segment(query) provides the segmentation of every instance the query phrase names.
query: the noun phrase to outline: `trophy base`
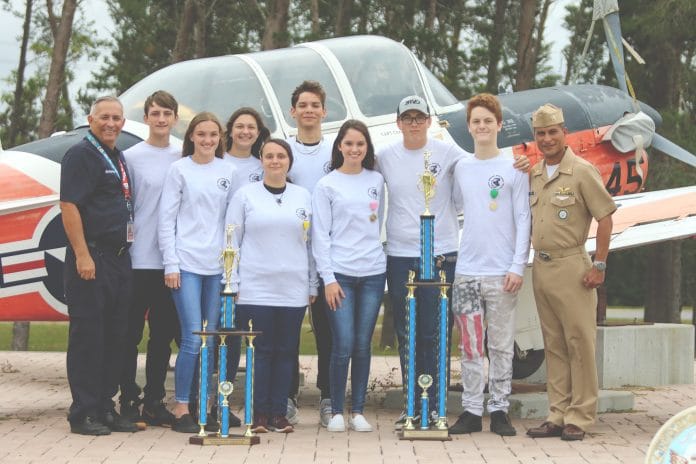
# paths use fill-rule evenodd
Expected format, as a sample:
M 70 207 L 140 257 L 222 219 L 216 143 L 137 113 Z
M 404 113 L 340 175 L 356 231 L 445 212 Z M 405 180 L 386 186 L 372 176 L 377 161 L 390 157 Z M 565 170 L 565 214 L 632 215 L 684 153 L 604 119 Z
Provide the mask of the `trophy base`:
M 222 437 L 215 433 L 216 434 L 209 434 L 205 436 L 196 435 L 189 438 L 189 444 L 194 444 L 203 446 L 210 445 L 255 445 L 260 443 L 260 437 L 256 435 L 251 436 L 239 435 L 230 435 L 227 437 Z
M 398 434 L 400 440 L 412 440 L 447 441 L 451 441 L 452 439 L 449 435 L 448 428 L 440 429 L 432 428 L 425 430 L 418 428 L 410 430 L 401 430 Z

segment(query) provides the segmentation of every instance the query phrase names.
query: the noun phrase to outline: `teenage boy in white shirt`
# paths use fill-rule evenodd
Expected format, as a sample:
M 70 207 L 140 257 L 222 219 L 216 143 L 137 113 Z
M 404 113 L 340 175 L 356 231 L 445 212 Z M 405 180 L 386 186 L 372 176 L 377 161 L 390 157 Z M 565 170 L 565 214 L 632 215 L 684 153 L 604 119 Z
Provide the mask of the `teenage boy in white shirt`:
M 514 169 L 511 162 L 513 156 L 502 154 L 497 145 L 497 136 L 502 127 L 502 110 L 498 99 L 490 94 L 480 94 L 471 98 L 467 105 L 467 124 L 474 141 L 474 157 L 460 160 L 455 169 L 455 199 L 461 204 L 464 220 L 453 288 L 452 312 L 460 337 L 463 394 L 462 403 L 464 411 L 450 430 L 451 435 L 482 431 L 485 383 L 483 364 L 486 340 L 489 361 L 488 382 L 490 396 L 486 406 L 491 417 L 490 430 L 502 436 L 515 436 L 516 432 L 507 414 L 511 389 L 517 295 L 521 287 L 529 253 L 531 218 L 529 203 L 529 180 L 527 174 Z
M 133 298 L 129 313 L 127 345 L 121 381 L 120 411 L 122 416 L 132 421 L 143 420 L 151 425 L 171 426 L 175 417 L 164 406 L 165 389 L 164 385 L 171 353 L 170 345 L 172 340 L 179 342 L 179 325 L 177 313 L 169 290 L 164 284 L 163 260 L 158 243 L 157 220 L 161 193 L 169 166 L 175 161 L 181 159 L 181 149 L 170 144 L 170 132 L 178 120 L 178 103 L 172 95 L 160 89 L 148 97 L 144 105 L 144 121 L 149 127 L 149 137 L 124 152 L 129 171 L 134 203 L 134 228 L 137 232 L 137 237 L 130 249 L 134 277 Z M 137 364 L 138 346 L 142 338 L 146 311 L 150 333 L 147 347 L 146 368 L 146 383 L 144 389 L 144 398 L 140 398 L 141 389 L 135 382 Z M 143 405 L 141 413 L 139 405 Z
M 288 176 L 292 183 L 305 188 L 311 193 L 319 180 L 329 172 L 333 139 L 322 136 L 321 124 L 327 113 L 325 108 L 326 94 L 319 82 L 309 80 L 301 83 L 292 93 L 290 113 L 297 125 L 297 135 L 287 138 L 292 149 L 294 160 Z M 317 298 L 310 306 L 312 325 L 317 348 L 318 369 L 317 378 L 317 386 L 320 391 L 320 402 L 319 409 L 321 426 L 326 427 L 331 417 L 331 396 L 329 378 L 329 368 L 332 344 L 330 327 L 326 311 L 326 305 L 323 282 L 321 280 Z M 296 398 L 299 388 L 299 360 L 295 371 L 288 404 L 288 421 L 292 424 L 298 423 Z

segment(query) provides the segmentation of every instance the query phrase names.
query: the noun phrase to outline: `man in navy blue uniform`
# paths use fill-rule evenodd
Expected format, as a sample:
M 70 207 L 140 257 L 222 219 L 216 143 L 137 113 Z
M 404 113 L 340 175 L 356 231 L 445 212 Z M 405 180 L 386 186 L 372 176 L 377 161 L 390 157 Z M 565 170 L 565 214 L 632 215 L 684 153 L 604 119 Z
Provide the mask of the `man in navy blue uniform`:
M 124 157 L 115 145 L 124 123 L 123 107 L 116 97 L 100 97 L 92 105 L 88 119 L 90 129 L 86 137 L 68 150 L 61 164 L 60 204 L 64 228 L 69 241 L 65 258 L 65 291 L 70 321 L 67 357 L 67 373 L 73 400 L 68 415 L 72 433 L 88 435 L 107 435 L 113 432 L 134 432 L 138 427 L 116 413 L 112 399 L 116 393 L 121 372 L 127 327 L 128 307 L 131 298 L 132 276 L 131 263 L 128 249 L 134 237 L 130 187 Z

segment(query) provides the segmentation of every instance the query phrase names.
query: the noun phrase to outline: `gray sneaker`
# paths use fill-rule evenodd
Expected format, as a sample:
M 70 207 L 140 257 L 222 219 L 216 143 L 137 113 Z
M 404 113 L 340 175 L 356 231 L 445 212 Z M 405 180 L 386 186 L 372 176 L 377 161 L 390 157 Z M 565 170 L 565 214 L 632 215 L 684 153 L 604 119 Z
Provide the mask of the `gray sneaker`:
M 407 412 L 404 410 L 397 419 L 394 424 L 394 428 L 397 432 L 398 431 L 402 430 L 407 418 Z M 415 425 L 420 423 L 420 415 L 418 414 L 417 413 L 413 419 L 413 424 Z
M 287 421 L 292 425 L 295 425 L 299 423 L 298 412 L 297 401 L 293 398 L 288 398 L 286 416 Z
M 322 427 L 327 427 L 332 416 L 331 398 L 321 399 L 319 408 L 320 416 L 320 422 Z

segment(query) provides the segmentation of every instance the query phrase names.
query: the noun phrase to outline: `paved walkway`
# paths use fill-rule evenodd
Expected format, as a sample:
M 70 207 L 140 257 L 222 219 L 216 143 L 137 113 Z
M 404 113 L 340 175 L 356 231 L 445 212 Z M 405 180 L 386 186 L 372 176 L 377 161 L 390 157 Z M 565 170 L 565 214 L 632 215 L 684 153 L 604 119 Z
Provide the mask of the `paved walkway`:
M 301 365 L 308 380 L 300 395 L 300 423 L 292 434 L 261 434 L 261 444 L 253 447 L 231 446 L 188 446 L 188 437 L 164 428 L 152 428 L 133 434 L 116 433 L 105 437 L 88 437 L 71 434 L 65 418 L 70 399 L 65 370 L 65 353 L 0 352 L 0 463 L 152 463 L 223 462 L 272 464 L 311 463 L 464 463 L 468 464 L 487 463 L 573 464 L 580 463 L 642 463 L 652 437 L 666 420 L 683 409 L 696 404 L 696 387 L 692 385 L 671 386 L 654 389 L 635 389 L 635 412 L 603 414 L 587 438 L 581 442 L 564 442 L 559 439 L 531 439 L 524 436 L 527 428 L 538 425 L 538 421 L 514 420 L 519 436 L 503 438 L 486 431 L 472 435 L 456 436 L 449 442 L 411 442 L 397 440 L 392 425 L 400 411 L 381 407 L 385 389 L 394 387 L 394 380 L 399 378 L 397 357 L 374 357 L 366 415 L 375 428 L 373 433 L 330 433 L 317 425 L 318 390 L 313 387 L 315 358 L 302 356 Z M 450 422 L 454 421 L 459 411 L 450 411 Z M 489 426 L 484 418 L 484 431 Z M 167 386 L 171 388 L 171 374 Z

